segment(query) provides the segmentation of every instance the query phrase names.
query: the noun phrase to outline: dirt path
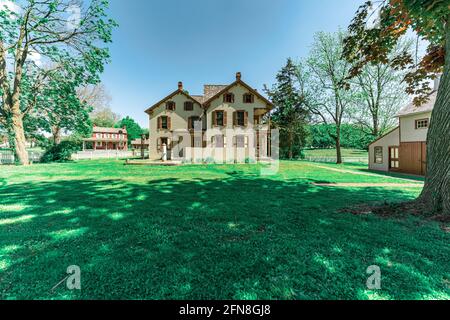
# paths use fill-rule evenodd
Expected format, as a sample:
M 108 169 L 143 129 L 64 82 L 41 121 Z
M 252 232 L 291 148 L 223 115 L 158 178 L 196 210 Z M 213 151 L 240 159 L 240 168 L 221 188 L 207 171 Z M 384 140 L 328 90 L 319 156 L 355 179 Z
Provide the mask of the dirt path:
M 414 188 L 418 188 L 423 187 L 423 184 L 418 183 L 414 184 L 391 183 L 390 183 L 314 183 L 312 184 L 316 186 L 329 187 L 354 187 L 358 188 L 377 187 L 395 187 Z
M 393 179 L 409 181 L 414 182 L 420 186 L 420 185 L 424 183 L 415 180 L 413 179 L 398 177 L 394 177 L 385 175 L 373 174 L 375 173 L 358 172 L 350 170 L 334 168 L 325 166 L 323 166 L 311 163 L 307 163 L 307 165 L 323 169 L 342 173 L 346 173 L 350 174 L 368 176 L 382 178 L 386 178 Z

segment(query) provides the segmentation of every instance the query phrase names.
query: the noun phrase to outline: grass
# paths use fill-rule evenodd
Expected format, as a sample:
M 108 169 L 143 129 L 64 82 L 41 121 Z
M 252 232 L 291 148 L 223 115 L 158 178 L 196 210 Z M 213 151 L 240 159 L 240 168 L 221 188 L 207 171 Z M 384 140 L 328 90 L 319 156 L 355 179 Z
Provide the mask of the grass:
M 120 161 L 87 161 L 67 164 L 37 165 L 30 167 L 0 167 L 0 298 L 7 299 L 450 299 L 450 234 L 443 231 L 438 223 L 414 217 L 385 219 L 371 215 L 356 216 L 340 212 L 341 208 L 362 203 L 411 200 L 419 194 L 421 188 L 358 188 L 318 187 L 313 182 L 411 183 L 411 181 L 385 175 L 360 175 L 366 171 L 360 166 L 340 167 L 353 173 L 333 171 L 338 166 L 296 162 L 282 162 L 278 175 L 260 176 L 260 166 L 252 165 L 161 167 L 126 166 Z M 71 265 L 81 266 L 82 291 L 68 291 L 63 284 L 52 292 L 51 288 L 66 276 L 66 268 Z M 382 291 L 373 291 L 366 289 L 367 267 L 378 264 L 382 271 Z
M 336 150 L 334 149 L 310 149 L 304 151 L 306 157 L 336 157 Z M 368 157 L 368 152 L 364 150 L 351 149 L 347 149 L 343 148 L 342 151 L 342 155 L 343 157 L 366 158 Z

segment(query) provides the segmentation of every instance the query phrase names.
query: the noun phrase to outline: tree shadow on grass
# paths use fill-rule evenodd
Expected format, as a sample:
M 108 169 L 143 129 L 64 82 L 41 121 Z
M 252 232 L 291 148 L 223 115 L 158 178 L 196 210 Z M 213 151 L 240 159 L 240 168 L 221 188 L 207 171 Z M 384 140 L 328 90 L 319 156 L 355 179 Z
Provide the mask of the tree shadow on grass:
M 317 187 L 301 181 L 281 181 L 234 174 L 223 180 L 198 179 L 193 181 L 166 179 L 140 184 L 119 180 L 73 180 L 5 185 L 0 191 L 8 196 L 0 198 L 0 297 L 11 299 L 241 299 L 356 299 L 379 298 L 405 299 L 449 297 L 449 235 L 442 232 L 436 224 L 428 223 L 417 226 L 417 220 L 411 219 L 401 221 L 381 219 L 373 216 L 355 216 L 338 213 L 339 209 L 349 205 L 387 199 L 411 199 L 411 195 L 400 190 L 394 192 L 380 188 L 350 189 Z M 67 291 L 64 285 L 51 292 L 51 288 L 66 276 L 66 268 L 71 265 L 79 265 L 82 271 L 82 291 Z M 367 269 L 371 265 L 379 265 L 383 271 L 382 289 L 379 293 L 366 290 Z

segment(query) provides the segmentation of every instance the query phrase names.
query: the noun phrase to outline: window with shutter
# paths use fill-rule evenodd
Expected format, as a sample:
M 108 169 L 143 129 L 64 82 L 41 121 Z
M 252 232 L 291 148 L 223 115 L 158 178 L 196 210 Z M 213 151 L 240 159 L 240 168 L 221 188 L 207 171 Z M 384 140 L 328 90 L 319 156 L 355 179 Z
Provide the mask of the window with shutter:
M 184 110 L 187 111 L 193 111 L 194 109 L 194 105 L 192 101 L 186 101 L 184 104 Z
M 215 126 L 223 126 L 225 125 L 224 111 L 215 111 Z
M 194 130 L 195 128 L 196 122 L 199 122 L 200 120 L 201 119 L 197 116 L 192 116 L 194 117 L 189 117 L 188 120 L 188 129 L 190 130 Z
M 167 117 L 167 129 L 170 130 L 172 129 L 171 120 L 171 118 L 169 117 Z
M 175 111 L 176 107 L 176 103 L 173 101 L 170 101 L 166 102 L 166 110 L 171 111 Z
M 243 102 L 247 104 L 253 103 L 254 101 L 254 95 L 249 93 L 243 95 Z
M 159 127 L 160 130 L 166 130 L 170 129 L 170 118 L 166 116 L 163 116 L 159 118 L 160 122 Z
M 232 93 L 225 93 L 223 97 L 224 103 L 234 103 L 234 94 Z
M 237 111 L 236 114 L 236 124 L 234 125 L 239 126 L 245 126 L 245 113 L 247 112 L 243 111 Z

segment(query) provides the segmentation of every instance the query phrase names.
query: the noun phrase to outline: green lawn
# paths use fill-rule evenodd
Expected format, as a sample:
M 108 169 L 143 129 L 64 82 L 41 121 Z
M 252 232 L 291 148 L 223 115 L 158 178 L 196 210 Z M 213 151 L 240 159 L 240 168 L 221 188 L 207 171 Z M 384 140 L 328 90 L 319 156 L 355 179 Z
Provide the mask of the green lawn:
M 260 166 L 245 165 L 164 167 L 126 166 L 120 161 L 89 161 L 69 164 L 36 165 L 31 167 L 0 167 L 0 299 L 300 299 L 450 299 L 450 234 L 443 231 L 438 223 L 418 218 L 407 217 L 386 219 L 370 215 L 356 216 L 340 212 L 343 207 L 370 202 L 411 200 L 420 193 L 420 187 L 370 187 L 361 188 L 319 187 L 312 183 L 354 182 L 410 184 L 416 182 L 384 175 L 368 175 L 362 166 L 340 166 L 299 162 L 283 162 L 276 176 L 260 176 Z M 71 265 L 81 266 L 82 291 L 68 291 L 63 284 L 52 293 L 50 289 L 66 276 L 66 268 Z M 366 268 L 378 264 L 382 270 L 382 291 L 366 290 Z M 352 172 L 337 172 L 338 167 Z
M 336 150 L 334 149 L 312 149 L 310 150 L 305 150 L 304 152 L 306 157 L 336 157 Z M 366 158 L 368 157 L 368 152 L 364 150 L 350 149 L 346 149 L 344 148 L 340 151 L 342 151 L 342 156 L 345 157 Z

